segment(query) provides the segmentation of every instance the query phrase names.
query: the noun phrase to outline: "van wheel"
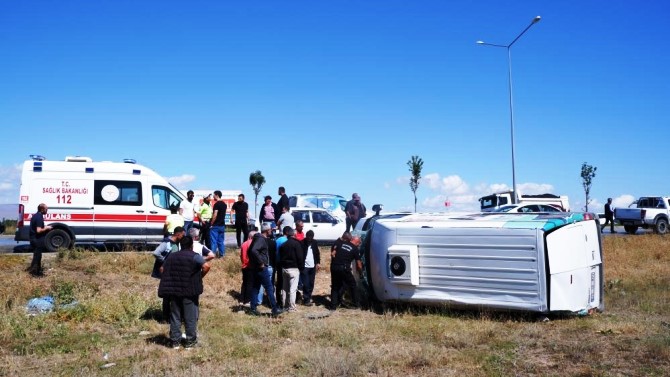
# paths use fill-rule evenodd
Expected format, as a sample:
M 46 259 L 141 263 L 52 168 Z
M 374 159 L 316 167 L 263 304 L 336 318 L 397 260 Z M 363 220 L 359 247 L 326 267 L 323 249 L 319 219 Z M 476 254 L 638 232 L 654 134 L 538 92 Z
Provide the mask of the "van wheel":
M 669 230 L 668 227 L 668 220 L 663 218 L 659 219 L 658 219 L 655 225 L 655 232 L 658 234 L 667 234 Z
M 69 248 L 71 243 L 71 238 L 67 232 L 61 229 L 54 229 L 47 233 L 45 237 L 45 246 L 48 252 L 56 252 L 60 248 Z
M 637 226 L 629 225 L 625 225 L 624 228 L 626 232 L 626 233 L 631 234 L 635 234 L 638 228 Z

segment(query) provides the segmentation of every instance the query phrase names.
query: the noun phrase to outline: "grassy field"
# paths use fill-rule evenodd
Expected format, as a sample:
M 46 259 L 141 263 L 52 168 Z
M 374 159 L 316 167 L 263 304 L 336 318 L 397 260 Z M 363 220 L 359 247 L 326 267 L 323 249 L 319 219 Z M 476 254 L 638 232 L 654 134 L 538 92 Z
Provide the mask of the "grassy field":
M 670 237 L 646 235 L 605 238 L 606 308 L 604 312 L 584 317 L 554 318 L 544 321 L 533 315 L 471 311 L 455 311 L 444 308 L 395 307 L 380 313 L 344 309 L 328 317 L 323 306 L 299 307 L 299 311 L 274 319 L 268 316 L 252 317 L 237 309 L 237 294 L 241 282 L 238 250 L 232 249 L 223 260 L 214 260 L 211 273 L 205 277 L 205 292 L 201 298 L 200 348 L 173 350 L 163 346 L 168 326 L 157 321 L 160 303 L 156 295 L 157 281 L 149 277 L 154 258 L 148 253 L 98 253 L 79 250 L 45 255 L 46 278 L 32 279 L 23 271 L 29 262 L 29 255 L 0 255 L 0 322 L 0 376 L 176 375 L 313 376 L 518 376 L 530 375 L 571 376 L 669 376 L 670 370 Z M 24 307 L 29 298 L 52 294 L 58 306 L 76 299 L 79 305 L 36 316 L 27 316 Z M 323 303 L 329 290 L 329 274 L 323 271 L 317 275 L 316 299 Z

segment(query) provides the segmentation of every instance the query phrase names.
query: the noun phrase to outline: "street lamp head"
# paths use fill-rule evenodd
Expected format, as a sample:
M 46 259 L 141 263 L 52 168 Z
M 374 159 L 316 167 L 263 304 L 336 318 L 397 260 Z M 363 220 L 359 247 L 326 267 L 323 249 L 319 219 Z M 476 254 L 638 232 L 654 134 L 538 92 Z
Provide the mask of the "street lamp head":
M 537 16 L 533 19 L 533 23 L 536 23 L 540 21 L 541 20 L 541 16 L 537 15 L 539 16 Z

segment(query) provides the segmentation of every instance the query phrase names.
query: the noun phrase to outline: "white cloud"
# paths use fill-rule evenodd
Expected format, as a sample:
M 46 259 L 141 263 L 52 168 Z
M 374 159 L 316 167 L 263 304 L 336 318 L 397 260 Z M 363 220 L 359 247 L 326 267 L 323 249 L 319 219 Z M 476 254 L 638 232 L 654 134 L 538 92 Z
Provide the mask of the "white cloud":
M 183 186 L 193 181 L 197 178 L 194 175 L 184 174 L 180 176 L 170 177 L 166 177 L 165 179 L 169 182 L 173 184 L 175 186 L 181 189 L 186 187 Z
M 442 185 L 441 190 L 445 193 L 451 195 L 463 195 L 469 193 L 470 189 L 468 185 L 460 176 L 456 175 L 452 175 L 442 179 Z
M 615 208 L 619 207 L 624 208 L 629 206 L 629 205 L 637 200 L 637 198 L 633 196 L 628 194 L 624 194 L 615 198 L 613 198 L 613 205 Z
M 502 183 L 495 183 L 491 184 L 483 183 L 479 183 L 473 186 L 469 184 L 458 175 L 453 175 L 441 177 L 439 173 L 431 173 L 425 175 L 421 181 L 422 187 L 426 188 L 428 192 L 424 190 L 419 193 L 419 201 L 420 207 L 416 210 L 423 211 L 479 211 L 479 205 L 478 199 L 483 196 L 496 192 L 508 191 L 511 187 Z M 551 193 L 554 189 L 552 185 L 544 183 L 523 183 L 518 185 L 519 190 L 523 193 L 528 194 L 536 194 Z M 409 177 L 398 177 L 395 182 L 405 184 L 409 181 Z M 421 193 L 426 193 L 427 196 L 422 197 Z M 451 205 L 445 206 L 446 200 Z M 413 211 L 413 205 L 412 208 L 407 208 L 407 210 Z
M 430 189 L 434 190 L 439 189 L 440 185 L 440 177 L 438 173 L 432 173 L 424 176 L 421 181 L 427 185 Z M 409 180 L 406 181 L 409 182 Z
M 0 182 L 0 191 L 9 191 L 14 189 L 15 187 L 12 183 L 8 182 Z
M 527 183 L 523 183 L 516 186 L 521 194 L 533 195 L 549 193 L 553 193 L 554 187 L 549 184 Z

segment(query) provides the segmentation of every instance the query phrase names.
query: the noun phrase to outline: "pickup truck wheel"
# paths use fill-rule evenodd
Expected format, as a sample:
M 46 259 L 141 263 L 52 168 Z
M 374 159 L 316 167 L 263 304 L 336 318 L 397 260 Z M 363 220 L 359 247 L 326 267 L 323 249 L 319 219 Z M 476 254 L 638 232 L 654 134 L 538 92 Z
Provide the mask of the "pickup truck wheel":
M 667 234 L 669 230 L 668 227 L 668 220 L 663 218 L 656 220 L 655 228 L 655 232 L 658 234 Z
M 56 252 L 60 248 L 69 248 L 71 243 L 71 238 L 69 234 L 65 231 L 61 229 L 56 229 L 49 231 L 45 237 L 45 246 L 48 252 Z
M 638 228 L 637 226 L 629 225 L 625 225 L 624 228 L 626 232 L 626 233 L 631 234 L 635 234 Z

